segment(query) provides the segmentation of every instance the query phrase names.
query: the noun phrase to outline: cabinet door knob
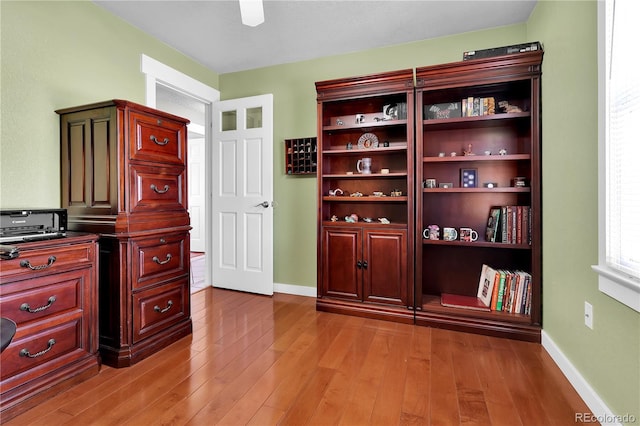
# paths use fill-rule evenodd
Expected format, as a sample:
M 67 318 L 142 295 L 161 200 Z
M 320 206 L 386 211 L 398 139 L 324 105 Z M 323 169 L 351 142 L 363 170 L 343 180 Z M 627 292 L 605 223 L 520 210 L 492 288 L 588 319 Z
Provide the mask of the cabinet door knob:
M 362 265 L 363 266 L 361 261 L 359 259 L 356 263 L 356 265 L 358 269 L 362 269 Z

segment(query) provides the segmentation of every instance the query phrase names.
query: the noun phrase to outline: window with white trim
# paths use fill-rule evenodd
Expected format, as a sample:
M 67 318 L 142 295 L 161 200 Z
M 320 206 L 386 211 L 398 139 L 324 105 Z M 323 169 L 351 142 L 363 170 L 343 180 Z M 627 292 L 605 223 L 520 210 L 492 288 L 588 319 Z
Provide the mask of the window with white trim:
M 637 58 L 635 54 L 637 41 L 640 37 L 640 3 L 636 0 L 606 0 L 599 3 L 598 17 L 599 59 L 599 156 L 600 160 L 599 169 L 599 264 L 593 267 L 599 274 L 599 290 L 640 312 L 640 76 L 635 65 Z

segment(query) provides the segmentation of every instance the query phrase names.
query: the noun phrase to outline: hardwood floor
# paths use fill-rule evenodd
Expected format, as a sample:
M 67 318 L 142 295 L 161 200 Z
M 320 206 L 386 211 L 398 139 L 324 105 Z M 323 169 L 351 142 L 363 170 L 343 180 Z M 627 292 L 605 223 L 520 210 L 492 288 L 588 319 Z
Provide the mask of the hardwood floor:
M 334 425 L 395 425 L 574 425 L 576 413 L 590 412 L 586 406 L 541 346 L 536 344 L 321 312 L 315 311 L 315 299 L 282 294 L 268 297 L 209 288 L 192 295 L 194 334 L 129 368 L 118 369 L 102 366 L 100 374 L 58 395 L 6 423 L 10 426 L 21 425 L 245 425 Z

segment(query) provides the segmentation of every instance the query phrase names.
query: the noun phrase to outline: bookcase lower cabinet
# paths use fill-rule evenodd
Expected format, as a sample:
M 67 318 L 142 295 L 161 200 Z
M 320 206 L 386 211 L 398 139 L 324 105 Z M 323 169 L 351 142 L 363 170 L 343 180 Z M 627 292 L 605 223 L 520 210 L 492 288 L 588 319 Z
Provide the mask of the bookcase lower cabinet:
M 327 226 L 323 229 L 322 242 L 324 249 L 321 260 L 322 274 L 321 296 L 318 302 L 319 309 L 328 311 L 353 313 L 358 312 L 365 316 L 396 320 L 402 322 L 412 323 L 412 311 L 407 309 L 408 302 L 407 235 L 406 229 L 382 229 L 342 226 Z M 385 306 L 395 306 L 401 309 L 389 309 Z
M 416 186 L 416 229 L 423 234 L 416 239 L 416 324 L 439 327 L 530 341 L 540 341 L 541 321 L 541 213 L 540 86 L 542 51 L 538 51 L 425 67 L 416 69 L 416 181 L 423 183 Z M 501 272 L 526 274 L 531 277 L 524 288 L 519 282 L 497 282 L 493 287 L 505 289 L 502 293 L 490 291 L 491 302 L 498 300 L 506 303 L 472 307 L 483 284 L 483 264 Z M 524 305 L 518 305 L 507 299 L 518 294 L 526 298 Z M 459 300 L 466 298 L 468 303 L 451 304 L 446 302 L 451 296 Z

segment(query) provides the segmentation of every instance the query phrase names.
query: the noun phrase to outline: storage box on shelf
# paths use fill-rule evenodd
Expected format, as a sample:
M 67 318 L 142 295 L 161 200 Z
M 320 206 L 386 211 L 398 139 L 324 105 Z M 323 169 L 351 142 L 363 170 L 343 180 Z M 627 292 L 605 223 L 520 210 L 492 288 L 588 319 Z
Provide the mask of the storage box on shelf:
M 416 246 L 416 289 L 417 298 L 416 323 L 534 341 L 540 341 L 541 319 L 541 241 L 540 86 L 542 51 L 473 60 L 416 69 L 416 113 L 417 117 L 416 156 L 418 160 L 416 181 L 425 183 L 416 187 L 416 225 L 419 233 L 431 225 L 459 229 L 465 227 L 477 231 L 478 237 L 476 241 L 442 240 L 442 232 L 438 239 L 418 238 Z M 476 297 L 483 264 L 510 271 L 524 271 L 531 274 L 531 314 L 519 314 L 493 310 L 488 312 L 442 305 L 441 294 Z M 486 238 L 491 208 L 503 206 L 522 206 L 528 215 L 526 224 L 521 218 L 509 222 L 517 233 L 526 225 L 526 238 L 509 236 L 508 240 Z M 464 170 L 473 170 L 474 183 L 462 182 Z M 515 183 L 516 176 L 526 184 Z M 445 189 L 439 183 L 451 183 Z M 449 106 L 459 104 L 461 110 Z
M 412 190 L 413 186 L 413 70 L 404 70 L 396 72 L 316 83 L 318 98 L 318 201 L 319 205 L 318 228 L 318 309 L 413 323 L 413 262 L 409 261 L 413 256 L 413 236 L 414 210 Z

